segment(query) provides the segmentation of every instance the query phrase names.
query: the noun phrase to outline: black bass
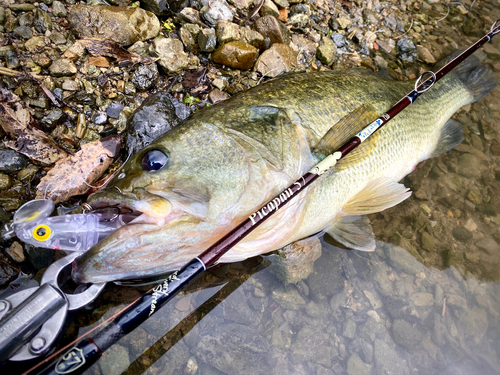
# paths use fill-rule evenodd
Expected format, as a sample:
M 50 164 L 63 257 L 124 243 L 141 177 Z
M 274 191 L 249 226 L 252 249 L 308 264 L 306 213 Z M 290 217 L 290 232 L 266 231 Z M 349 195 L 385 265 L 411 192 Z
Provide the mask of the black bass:
M 97 282 L 149 277 L 175 270 L 195 257 L 317 163 L 328 152 L 333 152 L 367 123 L 338 127 L 339 120 L 361 106 L 370 105 L 377 118 L 413 88 L 414 82 L 395 82 L 359 72 L 325 71 L 290 75 L 270 81 L 205 110 L 198 112 L 131 158 L 107 189 L 92 195 L 87 202 L 96 208 L 119 204 L 142 214 L 134 222 L 119 229 L 79 258 L 73 268 L 73 277 L 79 282 Z M 336 165 L 333 171 L 305 190 L 283 210 L 277 213 L 221 258 L 221 262 L 234 262 L 271 251 L 326 230 L 334 238 L 350 248 L 367 251 L 375 250 L 375 240 L 366 214 L 382 211 L 406 199 L 411 193 L 398 181 L 413 170 L 419 162 L 447 151 L 462 142 L 462 126 L 450 118 L 460 107 L 478 100 L 497 85 L 494 76 L 474 58 L 470 58 Z M 274 208 L 269 204 L 258 212 L 263 215 Z

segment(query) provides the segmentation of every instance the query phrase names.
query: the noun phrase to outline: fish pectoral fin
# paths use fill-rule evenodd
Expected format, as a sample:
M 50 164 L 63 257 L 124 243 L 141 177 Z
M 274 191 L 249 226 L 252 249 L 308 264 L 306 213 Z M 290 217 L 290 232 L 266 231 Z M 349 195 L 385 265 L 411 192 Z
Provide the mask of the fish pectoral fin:
M 344 216 L 329 228 L 326 231 L 329 235 L 342 244 L 351 249 L 363 251 L 374 251 L 376 246 L 375 238 L 373 232 L 369 219 L 365 216 Z
M 357 193 L 342 209 L 340 214 L 343 216 L 364 215 L 379 212 L 396 205 L 406 199 L 411 195 L 411 191 L 402 184 L 396 182 L 390 178 L 386 177 L 382 177 L 369 182 L 364 189 Z
M 373 121 L 378 118 L 378 112 L 372 104 L 363 104 L 342 118 L 330 128 L 327 132 L 314 148 L 313 152 L 324 155 L 328 155 L 334 152 L 365 127 Z
M 445 124 L 442 129 L 440 137 L 436 148 L 430 157 L 435 157 L 440 155 L 452 149 L 462 143 L 463 139 L 463 125 L 457 121 L 450 118 Z

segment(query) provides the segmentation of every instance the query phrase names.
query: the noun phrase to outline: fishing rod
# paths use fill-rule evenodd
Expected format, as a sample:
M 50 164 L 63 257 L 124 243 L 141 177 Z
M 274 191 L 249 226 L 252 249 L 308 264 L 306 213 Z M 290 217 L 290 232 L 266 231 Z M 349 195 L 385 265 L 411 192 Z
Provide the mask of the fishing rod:
M 494 36 L 500 32 L 500 25 L 496 26 L 498 19 L 491 27 L 490 32 L 445 65 L 435 73 L 431 71 L 423 73 L 415 83 L 415 88 L 375 121 L 365 127 L 336 151 L 325 158 L 304 175 L 258 209 L 246 219 L 198 256 L 189 262 L 182 268 L 167 277 L 163 282 L 144 294 L 121 313 L 106 327 L 94 337 L 83 339 L 63 355 L 38 374 L 43 375 L 54 374 L 74 374 L 82 372 L 93 364 L 108 348 L 151 316 L 163 305 L 169 301 L 208 268 L 216 264 L 219 259 L 234 246 L 303 191 L 321 176 L 333 168 L 335 164 L 417 99 L 419 95 L 429 90 L 432 86 Z M 24 374 L 30 374 L 41 365 L 50 361 L 46 359 Z M 429 77 L 423 81 L 424 76 Z

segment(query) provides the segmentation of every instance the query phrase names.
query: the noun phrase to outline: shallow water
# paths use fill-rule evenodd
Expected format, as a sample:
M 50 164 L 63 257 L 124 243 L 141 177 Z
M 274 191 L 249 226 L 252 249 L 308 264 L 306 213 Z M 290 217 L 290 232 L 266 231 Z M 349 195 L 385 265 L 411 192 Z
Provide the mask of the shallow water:
M 479 102 L 459 111 L 454 117 L 465 125 L 464 144 L 440 157 L 421 163 L 415 172 L 402 181 L 415 194 L 397 207 L 370 216 L 378 243 L 374 253 L 348 251 L 322 241 L 320 258 L 314 262 L 313 271 L 307 278 L 295 284 L 284 285 L 273 269 L 278 262 L 278 256 L 259 257 L 241 263 L 219 266 L 203 276 L 183 295 L 178 296 L 137 329 L 110 348 L 85 374 L 150 374 L 154 375 L 181 374 L 347 374 L 351 375 L 420 374 L 500 374 L 500 228 L 500 178 L 498 133 L 500 129 L 500 89 L 496 88 Z M 93 328 L 137 297 L 142 289 L 110 286 L 87 311 L 73 314 L 65 328 L 69 333 L 60 343 L 68 342 Z M 462 46 L 471 45 L 477 38 L 464 36 L 451 27 L 445 20 L 441 31 Z M 498 3 L 486 3 L 490 19 L 500 18 Z M 483 55 L 486 65 L 500 64 L 488 55 Z M 478 9 L 485 5 L 479 0 L 474 6 Z M 499 68 L 495 66 L 495 73 L 500 80 Z

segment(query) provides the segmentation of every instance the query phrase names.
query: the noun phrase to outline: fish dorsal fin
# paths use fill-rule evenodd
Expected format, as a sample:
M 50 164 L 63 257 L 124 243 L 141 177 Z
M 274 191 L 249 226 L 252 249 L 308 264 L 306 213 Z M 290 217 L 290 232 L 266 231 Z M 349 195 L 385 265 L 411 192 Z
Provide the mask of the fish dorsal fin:
M 351 249 L 363 251 L 374 251 L 376 244 L 373 232 L 369 219 L 365 216 L 347 216 L 340 219 L 327 230 L 327 233 L 340 243 Z
M 316 146 L 313 151 L 315 153 L 324 155 L 328 155 L 334 152 L 344 144 L 361 130 L 378 117 L 378 111 L 370 104 L 363 104 L 342 118 L 330 128 Z
M 340 213 L 342 216 L 363 215 L 379 212 L 396 205 L 406 199 L 411 195 L 411 191 L 402 184 L 396 182 L 390 178 L 386 177 L 382 177 L 368 183 L 365 188 L 356 194 L 342 209 Z
M 450 150 L 463 142 L 463 125 L 457 121 L 450 119 L 445 123 L 442 129 L 440 137 L 436 148 L 430 157 L 435 157 L 440 155 Z

